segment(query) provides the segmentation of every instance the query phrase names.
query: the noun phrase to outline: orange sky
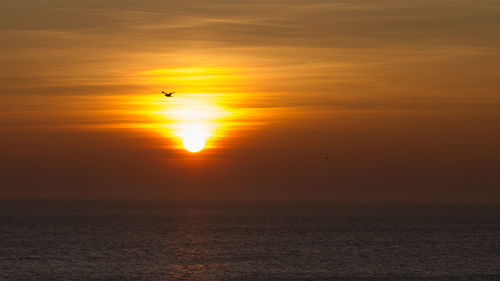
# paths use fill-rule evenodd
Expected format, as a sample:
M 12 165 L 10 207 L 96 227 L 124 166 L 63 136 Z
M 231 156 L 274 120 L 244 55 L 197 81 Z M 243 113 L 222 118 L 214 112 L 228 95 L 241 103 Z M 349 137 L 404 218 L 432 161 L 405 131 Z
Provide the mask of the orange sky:
M 408 1 L 383 0 L 336 1 L 207 1 L 195 0 L 171 1 L 149 0 L 145 1 L 5 0 L 0 11 L 0 156 L 0 197 L 170 199 L 199 199 L 377 201 L 445 201 L 500 202 L 500 148 L 500 38 L 500 4 L 493 1 Z M 160 90 L 177 91 L 171 99 L 163 97 Z

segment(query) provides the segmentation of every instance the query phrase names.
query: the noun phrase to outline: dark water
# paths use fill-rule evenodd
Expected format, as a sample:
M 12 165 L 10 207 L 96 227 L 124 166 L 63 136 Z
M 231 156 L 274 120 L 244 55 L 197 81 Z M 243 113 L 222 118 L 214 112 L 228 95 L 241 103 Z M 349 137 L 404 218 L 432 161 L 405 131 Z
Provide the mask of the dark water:
M 2 202 L 0 209 L 0 280 L 249 280 L 500 280 L 500 206 L 410 206 L 303 204 L 254 204 L 148 203 L 69 203 Z

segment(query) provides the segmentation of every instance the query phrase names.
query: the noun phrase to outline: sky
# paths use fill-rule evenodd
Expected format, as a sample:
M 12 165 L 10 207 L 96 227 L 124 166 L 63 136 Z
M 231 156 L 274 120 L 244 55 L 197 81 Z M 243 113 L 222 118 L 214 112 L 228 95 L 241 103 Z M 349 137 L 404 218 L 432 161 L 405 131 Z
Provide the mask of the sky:
M 227 0 L 222 1 L 192 0 L 45 0 L 1 0 L 0 16 L 0 198 L 230 200 L 299 200 L 352 202 L 500 202 L 500 16 L 500 2 L 487 0 L 356 0 L 352 1 L 330 0 Z M 170 99 L 162 95 L 161 90 L 177 92 Z

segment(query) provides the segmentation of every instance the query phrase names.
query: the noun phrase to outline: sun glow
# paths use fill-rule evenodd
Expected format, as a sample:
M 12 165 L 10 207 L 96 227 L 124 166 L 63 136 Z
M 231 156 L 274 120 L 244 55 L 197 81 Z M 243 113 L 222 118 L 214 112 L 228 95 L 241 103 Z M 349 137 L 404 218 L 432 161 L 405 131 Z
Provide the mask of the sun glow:
M 205 146 L 208 135 L 206 128 L 201 124 L 185 124 L 180 134 L 182 137 L 182 141 L 184 148 L 190 152 L 195 153 L 201 151 Z
M 245 70 L 242 68 L 228 67 L 182 67 L 178 68 L 161 68 L 148 70 L 139 72 L 137 75 L 142 82 L 146 82 L 150 84 L 163 85 L 172 85 L 180 91 L 187 92 L 203 92 L 207 91 L 224 92 L 233 90 L 237 84 L 245 82 L 248 78 L 246 75 L 242 75 Z
M 145 106 L 140 112 L 151 118 L 147 126 L 168 139 L 168 147 L 180 148 L 192 153 L 200 152 L 205 149 L 210 149 L 218 146 L 217 141 L 224 136 L 229 126 L 238 122 L 229 120 L 236 117 L 241 109 L 228 106 L 228 102 L 237 102 L 241 94 L 233 93 L 235 82 L 246 79 L 240 75 L 241 69 L 224 67 L 185 67 L 187 68 L 154 69 L 138 73 L 138 77 L 150 85 L 154 85 L 153 91 L 158 91 L 169 84 L 170 89 L 178 91 L 171 97 L 167 98 L 160 94 L 141 97 L 137 102 Z
M 154 120 L 152 127 L 162 135 L 174 141 L 174 147 L 178 148 L 182 148 L 191 153 L 196 153 L 208 148 L 212 148 L 216 146 L 216 140 L 223 136 L 224 128 L 228 126 L 226 118 L 230 115 L 229 110 L 216 104 L 214 100 L 209 100 L 209 98 L 213 98 L 216 94 L 203 94 L 183 93 L 167 100 L 163 98 L 150 102 L 152 106 L 147 112 Z

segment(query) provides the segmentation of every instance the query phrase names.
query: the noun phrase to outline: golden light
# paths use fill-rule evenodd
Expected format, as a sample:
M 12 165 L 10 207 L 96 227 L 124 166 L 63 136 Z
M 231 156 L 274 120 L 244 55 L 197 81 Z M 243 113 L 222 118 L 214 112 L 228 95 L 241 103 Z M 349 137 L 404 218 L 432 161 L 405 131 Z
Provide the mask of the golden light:
M 190 152 L 195 153 L 201 151 L 205 146 L 208 135 L 205 128 L 200 124 L 185 124 L 183 130 L 181 133 L 182 137 L 182 141 L 184 148 Z
M 188 67 L 186 68 L 171 68 L 167 69 L 163 68 L 153 69 L 139 72 L 138 75 L 142 82 L 146 82 L 151 85 L 156 85 L 160 86 L 167 85 L 171 85 L 179 91 L 186 92 L 222 92 L 232 91 L 237 84 L 245 81 L 246 77 L 241 75 L 244 70 L 240 68 L 228 67 Z
M 148 115 L 153 118 L 151 128 L 173 141 L 175 148 L 182 148 L 192 153 L 201 152 L 203 149 L 215 147 L 217 139 L 223 136 L 223 133 L 228 124 L 226 119 L 230 114 L 228 109 L 216 104 L 215 94 L 197 93 L 183 93 L 171 98 L 167 99 L 163 97 L 149 101 L 149 108 L 143 111 Z
M 234 103 L 240 99 L 240 94 L 236 94 L 233 87 L 237 82 L 245 79 L 240 75 L 241 69 L 221 67 L 190 67 L 186 68 L 158 69 L 149 70 L 138 73 L 141 82 L 151 85 L 151 91 L 158 94 L 137 97 L 132 103 L 139 108 L 134 112 L 148 116 L 149 124 L 132 124 L 131 127 L 152 129 L 164 137 L 169 139 L 167 147 L 171 147 L 184 149 L 192 153 L 196 153 L 206 149 L 217 147 L 219 138 L 225 137 L 228 127 L 238 123 L 234 119 L 242 108 L 231 108 L 228 102 Z M 160 94 L 160 90 L 164 89 L 165 85 L 169 85 L 169 89 L 177 91 L 172 97 L 167 98 Z

